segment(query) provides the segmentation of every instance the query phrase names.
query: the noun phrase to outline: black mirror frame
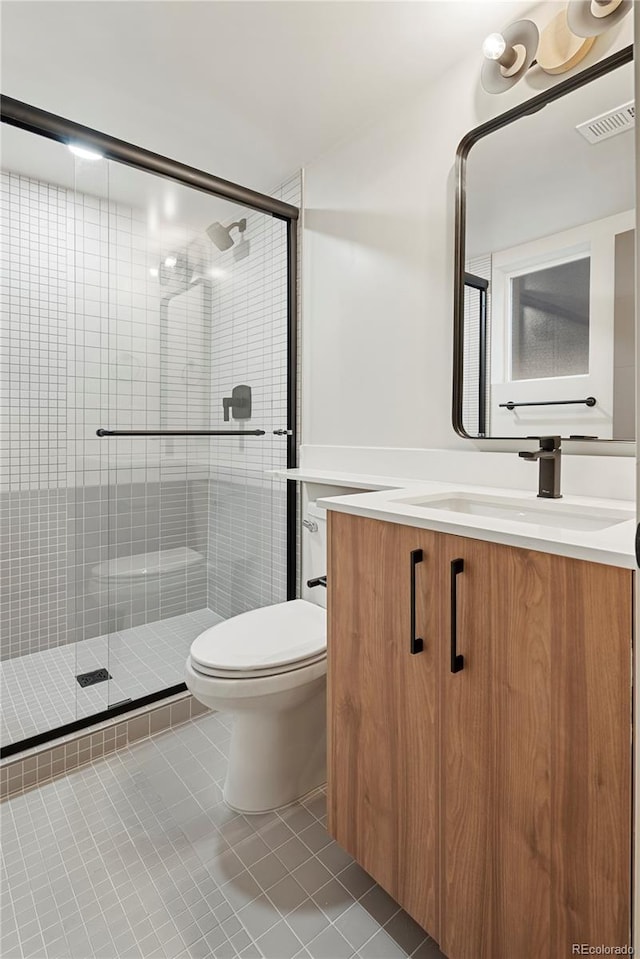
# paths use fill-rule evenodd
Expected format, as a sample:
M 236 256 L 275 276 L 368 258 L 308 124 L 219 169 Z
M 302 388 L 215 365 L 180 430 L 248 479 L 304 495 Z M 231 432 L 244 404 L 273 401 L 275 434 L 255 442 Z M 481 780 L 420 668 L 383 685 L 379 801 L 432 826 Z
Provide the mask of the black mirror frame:
M 521 443 L 524 437 L 474 436 L 465 431 L 462 420 L 464 348 L 465 251 L 466 229 L 466 161 L 472 146 L 484 137 L 522 117 L 538 112 L 548 104 L 622 66 L 633 61 L 633 46 L 629 45 L 592 66 L 469 131 L 461 140 L 456 151 L 456 173 L 454 276 L 453 392 L 452 397 L 452 425 L 458 436 L 476 441 L 509 441 Z M 597 442 L 635 442 L 635 440 L 598 439 Z M 563 442 L 570 442 L 569 438 L 563 438 Z

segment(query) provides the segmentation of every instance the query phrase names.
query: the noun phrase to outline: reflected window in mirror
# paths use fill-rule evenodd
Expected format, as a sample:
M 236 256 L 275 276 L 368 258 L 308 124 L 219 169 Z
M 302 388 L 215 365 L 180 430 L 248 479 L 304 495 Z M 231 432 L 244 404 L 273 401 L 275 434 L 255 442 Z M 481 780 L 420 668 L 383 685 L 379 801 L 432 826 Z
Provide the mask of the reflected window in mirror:
M 511 342 L 511 380 L 555 378 L 589 373 L 589 291 L 590 257 L 582 257 L 565 263 L 524 272 L 511 278 L 510 300 Z

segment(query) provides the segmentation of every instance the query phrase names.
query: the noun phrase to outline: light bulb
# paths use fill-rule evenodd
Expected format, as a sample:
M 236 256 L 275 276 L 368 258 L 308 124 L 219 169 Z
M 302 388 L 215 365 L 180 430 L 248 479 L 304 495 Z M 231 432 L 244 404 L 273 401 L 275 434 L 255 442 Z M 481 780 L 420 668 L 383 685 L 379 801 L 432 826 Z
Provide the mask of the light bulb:
M 172 255 L 165 257 L 164 264 L 167 268 L 172 269 L 176 266 L 177 262 L 177 258 Z
M 150 275 L 155 278 L 156 277 L 158 277 L 159 273 L 159 272 L 158 268 L 151 267 L 149 270 Z
M 103 158 L 103 154 L 77 144 L 69 143 L 68 146 L 69 150 L 75 155 L 82 159 L 95 161 Z
M 506 42 L 501 33 L 493 33 L 486 37 L 482 46 L 482 50 L 485 57 L 490 60 L 499 60 L 504 53 L 506 48 Z

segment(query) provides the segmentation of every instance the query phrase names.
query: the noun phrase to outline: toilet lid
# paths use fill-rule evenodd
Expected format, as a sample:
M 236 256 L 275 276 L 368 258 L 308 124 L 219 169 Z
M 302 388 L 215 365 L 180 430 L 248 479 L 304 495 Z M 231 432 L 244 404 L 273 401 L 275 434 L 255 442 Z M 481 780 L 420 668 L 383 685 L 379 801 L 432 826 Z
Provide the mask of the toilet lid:
M 247 612 L 211 627 L 198 636 L 191 646 L 191 658 L 194 668 L 209 673 L 222 676 L 241 673 L 246 676 L 266 675 L 303 665 L 321 658 L 326 654 L 326 611 L 322 608 L 303 600 L 294 600 Z

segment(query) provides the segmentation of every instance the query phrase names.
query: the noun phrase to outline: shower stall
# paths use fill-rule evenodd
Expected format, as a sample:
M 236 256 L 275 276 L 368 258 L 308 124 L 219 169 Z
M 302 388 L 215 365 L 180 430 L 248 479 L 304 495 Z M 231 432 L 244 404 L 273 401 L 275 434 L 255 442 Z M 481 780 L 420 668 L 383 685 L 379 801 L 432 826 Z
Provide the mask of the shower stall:
M 296 235 L 301 183 L 296 175 L 267 197 L 3 96 L 2 101 L 2 255 L 0 353 L 2 455 L 0 465 L 0 703 L 3 757 L 183 690 L 183 669 L 190 643 L 202 630 L 233 615 L 296 596 L 296 486 L 278 474 L 296 464 L 296 263 Z

